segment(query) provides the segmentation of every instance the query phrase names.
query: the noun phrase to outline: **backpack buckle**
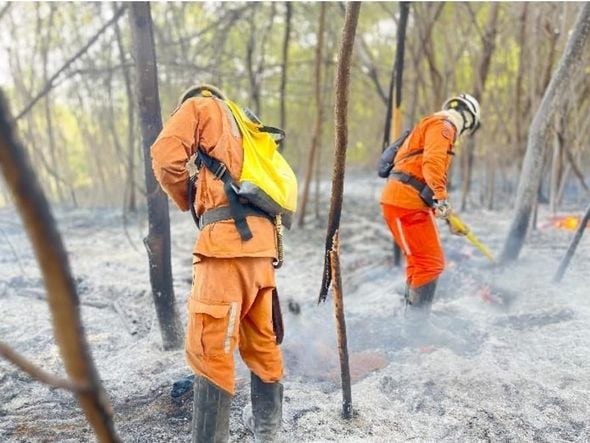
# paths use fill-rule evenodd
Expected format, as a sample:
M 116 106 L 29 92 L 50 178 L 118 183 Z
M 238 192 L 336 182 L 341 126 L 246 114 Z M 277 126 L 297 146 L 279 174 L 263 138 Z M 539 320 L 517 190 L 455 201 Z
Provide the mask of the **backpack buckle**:
M 226 173 L 227 169 L 227 167 L 222 163 L 220 163 L 216 170 L 213 173 L 216 179 L 222 179 L 223 175 Z

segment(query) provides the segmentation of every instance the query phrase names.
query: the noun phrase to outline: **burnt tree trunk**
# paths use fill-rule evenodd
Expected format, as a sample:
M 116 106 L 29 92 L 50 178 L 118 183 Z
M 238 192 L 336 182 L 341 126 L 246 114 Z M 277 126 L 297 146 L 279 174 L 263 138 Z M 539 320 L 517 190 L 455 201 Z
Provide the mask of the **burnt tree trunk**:
M 151 165 L 150 149 L 162 129 L 161 114 L 158 89 L 156 59 L 150 7 L 148 2 L 129 3 L 129 15 L 136 72 L 136 90 L 144 156 L 144 164 L 148 211 L 149 227 L 149 234 L 144 240 L 148 256 L 152 292 L 162 336 L 164 349 L 177 349 L 181 347 L 183 339 L 181 326 L 175 302 L 172 279 L 169 212 L 167 197 L 157 183 Z
M 76 386 L 85 387 L 75 394 L 99 442 L 119 442 L 112 418 L 112 410 L 92 359 L 82 323 L 79 308 L 79 300 L 74 279 L 71 273 L 67 254 L 46 197 L 32 169 L 28 156 L 13 132 L 12 121 L 3 95 L 0 90 L 0 169 L 5 178 L 30 239 L 44 279 L 49 307 L 51 311 L 54 334 L 69 378 Z
M 334 106 L 335 126 L 334 164 L 332 186 L 332 196 L 328 224 L 325 253 L 324 273 L 319 301 L 325 301 L 333 277 L 334 279 L 334 303 L 336 319 L 341 372 L 342 389 L 343 393 L 342 414 L 345 419 L 350 419 L 352 415 L 351 385 L 343 302 L 343 291 L 340 272 L 338 236 L 342 206 L 346 153 L 348 138 L 347 115 L 351 65 L 356 30 L 361 6 L 361 2 L 349 2 L 346 7 L 346 12 L 339 53 L 335 84 L 335 102 Z
M 348 141 L 348 132 L 347 119 L 349 86 L 352 55 L 361 2 L 351 2 L 347 3 L 344 27 L 342 33 L 342 39 L 339 52 L 335 84 L 335 94 L 334 113 L 335 127 L 334 160 L 332 179 L 332 191 L 325 247 L 325 257 L 323 277 L 319 298 L 319 302 L 325 301 L 331 282 L 331 261 L 330 252 L 332 251 L 334 235 L 339 228 L 342 208 L 344 181 L 346 153 Z
M 555 113 L 567 96 L 566 91 L 573 73 L 578 66 L 590 32 L 590 3 L 584 3 L 581 8 L 572 33 L 567 43 L 564 53 L 543 97 L 541 104 L 534 117 L 529 133 L 526 151 L 517 192 L 514 216 L 504 246 L 502 254 L 502 261 L 509 261 L 517 259 L 524 243 L 532 211 L 542 177 L 542 172 L 550 126 Z
M 333 240 L 333 247 L 330 253 L 331 265 L 331 273 L 333 284 L 333 299 L 335 316 L 337 333 L 337 339 L 339 356 L 341 373 L 341 380 L 343 397 L 342 402 L 342 414 L 343 418 L 348 419 L 352 418 L 353 412 L 352 403 L 351 382 L 351 378 L 348 349 L 342 285 L 341 269 L 339 257 L 339 248 L 338 229 Z
M 399 137 L 401 133 L 402 121 L 401 104 L 402 98 L 403 71 L 405 47 L 405 39 L 410 7 L 409 2 L 400 2 L 400 20 L 398 26 L 396 55 L 389 87 L 389 93 L 384 132 L 384 139 L 382 149 L 383 152 L 391 142 Z M 394 260 L 394 265 L 399 267 L 401 264 L 401 249 L 394 240 L 393 246 Z

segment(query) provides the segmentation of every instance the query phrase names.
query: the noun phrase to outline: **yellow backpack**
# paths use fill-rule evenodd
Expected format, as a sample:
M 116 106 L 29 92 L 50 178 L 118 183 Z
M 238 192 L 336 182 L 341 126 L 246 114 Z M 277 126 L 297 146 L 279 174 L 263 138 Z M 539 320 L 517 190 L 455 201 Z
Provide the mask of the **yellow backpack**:
M 194 203 L 196 175 L 191 175 L 189 182 L 189 208 L 197 226 L 201 229 L 209 224 L 229 219 L 233 219 L 242 240 L 246 241 L 253 237 L 246 220 L 247 216 L 261 216 L 271 219 L 277 226 L 277 234 L 280 238 L 282 226 L 290 228 L 297 203 L 297 181 L 294 172 L 278 150 L 278 145 L 285 135 L 283 130 L 263 125 L 253 113 L 247 109 L 242 109 L 226 98 L 217 96 L 230 110 L 241 133 L 244 152 L 243 163 L 239 181 L 234 181 L 224 164 L 215 158 L 198 149 L 195 161 L 197 169 L 204 166 L 224 183 L 224 189 L 230 206 L 213 208 L 198 216 L 195 211 Z M 281 249 L 278 254 L 282 256 Z M 281 256 L 278 263 L 282 262 Z
M 242 109 L 232 101 L 225 100 L 235 119 L 242 136 L 244 153 L 243 163 L 239 186 L 238 195 L 273 216 L 281 214 L 284 218 L 283 223 L 288 226 L 288 220 L 296 210 L 297 202 L 297 180 L 293 170 L 278 150 L 278 143 L 273 135 L 278 136 L 280 141 L 284 136 L 284 131 L 262 125 L 252 113 Z

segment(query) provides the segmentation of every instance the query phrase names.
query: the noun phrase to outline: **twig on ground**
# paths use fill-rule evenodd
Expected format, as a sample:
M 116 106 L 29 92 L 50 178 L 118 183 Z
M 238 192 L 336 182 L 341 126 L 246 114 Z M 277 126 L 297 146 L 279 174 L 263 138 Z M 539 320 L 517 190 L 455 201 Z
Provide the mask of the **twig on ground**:
M 61 378 L 45 371 L 37 366 L 15 351 L 5 343 L 0 340 L 0 355 L 8 361 L 29 375 L 34 379 L 55 388 L 64 389 L 76 394 L 83 393 L 89 391 L 89 386 L 81 385 L 73 382 L 67 379 Z

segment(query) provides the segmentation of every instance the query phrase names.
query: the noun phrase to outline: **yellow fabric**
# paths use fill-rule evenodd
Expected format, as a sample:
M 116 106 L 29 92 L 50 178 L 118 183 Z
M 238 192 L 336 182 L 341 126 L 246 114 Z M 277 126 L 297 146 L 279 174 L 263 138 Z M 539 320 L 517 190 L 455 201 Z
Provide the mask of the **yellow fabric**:
M 232 112 L 242 135 L 244 155 L 244 160 L 240 178 L 240 182 L 250 182 L 262 190 L 280 206 L 290 212 L 295 212 L 297 204 L 297 182 L 295 174 L 289 165 L 277 149 L 277 144 L 270 134 L 259 130 L 261 125 L 251 121 L 245 114 L 242 109 L 229 99 L 225 101 Z

